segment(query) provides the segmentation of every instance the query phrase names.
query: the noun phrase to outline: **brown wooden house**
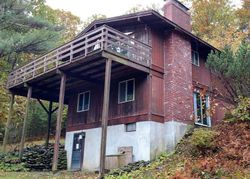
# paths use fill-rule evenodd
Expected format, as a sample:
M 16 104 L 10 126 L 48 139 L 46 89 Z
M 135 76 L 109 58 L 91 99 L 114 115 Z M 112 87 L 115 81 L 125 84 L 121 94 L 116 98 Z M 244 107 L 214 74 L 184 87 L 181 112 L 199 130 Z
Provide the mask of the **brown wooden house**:
M 195 124 L 209 127 L 223 117 L 222 105 L 218 105 L 213 116 L 207 114 L 210 107 L 210 101 L 214 99 L 221 103 L 225 103 L 220 99 L 215 99 L 212 93 L 213 89 L 212 82 L 213 76 L 209 70 L 205 68 L 205 62 L 209 52 L 216 49 L 191 33 L 190 15 L 187 8 L 177 0 L 168 0 L 164 7 L 164 16 L 155 11 L 151 10 L 95 21 L 86 28 L 73 40 L 32 61 L 25 65 L 16 69 L 10 73 L 7 87 L 13 94 L 35 98 L 48 101 L 59 102 L 59 108 L 57 114 L 57 131 L 55 149 L 56 151 L 60 136 L 60 127 L 63 104 L 68 106 L 68 115 L 65 145 L 68 159 L 68 168 L 81 168 L 91 170 L 97 170 L 104 165 L 103 156 L 118 154 L 118 149 L 122 147 L 132 147 L 132 161 L 147 160 L 153 159 L 161 152 L 165 150 L 172 150 L 184 134 L 189 125 Z M 54 161 L 54 169 L 56 169 L 57 154 L 55 152 Z

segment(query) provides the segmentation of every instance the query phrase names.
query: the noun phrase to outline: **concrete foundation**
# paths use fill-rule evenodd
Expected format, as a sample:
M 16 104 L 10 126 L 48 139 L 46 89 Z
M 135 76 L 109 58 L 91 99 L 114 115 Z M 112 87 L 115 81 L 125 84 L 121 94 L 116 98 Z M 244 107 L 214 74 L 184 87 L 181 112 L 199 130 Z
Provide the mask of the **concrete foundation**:
M 186 132 L 188 126 L 185 124 L 177 122 L 166 122 L 165 124 L 151 121 L 147 121 L 143 122 L 136 122 L 136 131 L 130 132 L 125 132 L 125 124 L 110 126 L 108 126 L 106 155 L 113 155 L 118 154 L 118 148 L 120 147 L 133 146 L 133 162 L 141 160 L 147 161 L 154 159 L 158 155 L 166 150 L 171 151 Z M 82 130 L 70 132 L 66 132 L 65 148 L 67 152 L 68 168 L 69 170 L 71 166 L 72 149 L 74 133 L 85 132 L 85 141 L 84 150 L 83 165 L 83 169 L 92 171 L 99 170 L 100 152 L 101 132 L 101 128 L 93 128 L 95 129 Z

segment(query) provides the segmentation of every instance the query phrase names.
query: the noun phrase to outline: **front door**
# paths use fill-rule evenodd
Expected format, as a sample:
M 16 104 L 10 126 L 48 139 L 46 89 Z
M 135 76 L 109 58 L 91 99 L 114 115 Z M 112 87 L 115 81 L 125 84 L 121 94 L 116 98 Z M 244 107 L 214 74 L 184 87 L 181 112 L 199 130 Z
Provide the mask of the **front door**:
M 81 133 L 76 133 L 74 134 L 73 143 L 72 154 L 71 169 L 74 170 L 81 170 L 83 162 L 84 147 L 85 137 L 85 133 L 83 132 Z

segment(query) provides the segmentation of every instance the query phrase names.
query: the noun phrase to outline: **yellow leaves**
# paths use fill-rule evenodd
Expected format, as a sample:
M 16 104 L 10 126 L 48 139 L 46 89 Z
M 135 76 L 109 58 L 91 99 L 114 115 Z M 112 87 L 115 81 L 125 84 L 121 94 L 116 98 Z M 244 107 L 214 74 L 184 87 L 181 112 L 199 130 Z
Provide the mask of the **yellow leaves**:
M 201 38 L 214 46 L 219 49 L 221 49 L 226 45 L 230 45 L 235 50 L 239 45 L 243 39 L 250 35 L 250 27 L 249 23 L 250 13 L 250 5 L 249 1 L 245 0 L 242 8 L 238 10 L 234 8 L 229 0 L 193 0 L 192 3 L 191 13 L 192 19 L 192 28 L 194 33 Z M 190 1 L 188 0 L 184 0 L 185 2 Z

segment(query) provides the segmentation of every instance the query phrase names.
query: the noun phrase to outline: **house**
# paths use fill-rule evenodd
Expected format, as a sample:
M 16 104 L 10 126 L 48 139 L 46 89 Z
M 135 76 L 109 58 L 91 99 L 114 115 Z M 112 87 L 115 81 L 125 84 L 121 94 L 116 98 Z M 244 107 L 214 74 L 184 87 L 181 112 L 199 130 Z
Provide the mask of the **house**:
M 67 150 L 68 168 L 81 168 L 89 170 L 98 170 L 103 156 L 117 154 L 120 147 L 132 147 L 132 161 L 153 160 L 160 152 L 167 150 L 172 150 L 185 133 L 190 125 L 199 125 L 209 127 L 223 118 L 224 114 L 222 109 L 225 102 L 215 93 L 215 87 L 219 89 L 221 85 L 214 86 L 213 82 L 218 80 L 205 66 L 206 59 L 211 50 L 218 50 L 191 33 L 190 15 L 187 8 L 177 0 L 168 0 L 164 6 L 164 16 L 155 11 L 151 10 L 94 21 L 73 40 L 55 49 L 41 57 L 23 66 L 16 69 L 10 73 L 7 86 L 13 94 L 55 102 L 59 102 L 59 108 L 57 114 L 57 129 L 55 151 L 59 142 L 63 104 L 68 105 L 68 115 L 65 148 Z M 208 115 L 212 100 L 219 104 L 214 107 L 214 114 Z M 58 158 L 57 152 L 55 152 L 54 161 Z

